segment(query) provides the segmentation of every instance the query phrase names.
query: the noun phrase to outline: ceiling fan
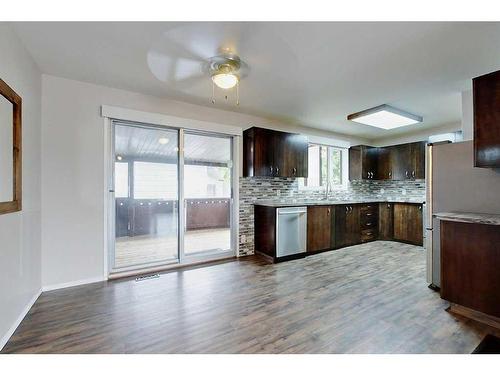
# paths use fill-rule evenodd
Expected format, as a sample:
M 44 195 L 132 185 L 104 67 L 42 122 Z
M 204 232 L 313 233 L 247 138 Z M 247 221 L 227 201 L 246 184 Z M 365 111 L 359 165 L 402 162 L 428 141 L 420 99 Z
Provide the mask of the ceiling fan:
M 239 85 L 241 80 L 248 75 L 249 67 L 235 52 L 235 40 L 228 40 L 224 35 L 239 35 L 228 25 L 221 36 L 221 30 L 217 29 L 212 30 L 192 28 L 175 28 L 163 33 L 153 44 L 149 50 L 147 56 L 148 66 L 155 77 L 161 81 L 167 83 L 173 89 L 186 92 L 198 89 L 199 91 L 208 89 L 208 84 L 212 83 L 212 103 L 215 104 L 216 99 L 216 88 L 221 89 L 225 99 L 228 100 L 229 90 L 235 89 L 236 99 L 236 104 L 239 105 Z

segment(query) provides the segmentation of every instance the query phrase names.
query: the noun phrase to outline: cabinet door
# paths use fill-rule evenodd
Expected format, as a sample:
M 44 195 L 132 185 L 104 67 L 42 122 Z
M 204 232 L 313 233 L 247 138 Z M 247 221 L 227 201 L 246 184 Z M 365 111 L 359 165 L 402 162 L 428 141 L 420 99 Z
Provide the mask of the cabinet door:
M 362 146 L 361 150 L 362 154 L 362 179 L 377 179 L 377 164 L 378 148 L 370 147 L 366 146 Z
M 379 148 L 378 152 L 377 165 L 377 180 L 392 180 L 392 165 L 391 150 L 394 148 L 386 147 L 382 147 L 384 148 Z
M 269 141 L 273 147 L 270 152 L 272 155 L 271 161 L 272 171 L 272 175 L 278 177 L 287 177 L 288 175 L 285 169 L 285 151 L 287 147 L 287 133 L 275 131 L 270 131 Z
M 347 245 L 348 244 L 347 221 L 347 217 L 349 209 L 347 205 L 336 205 L 335 208 L 335 247 L 339 248 Z
M 260 128 L 253 128 L 253 143 L 251 147 L 253 147 L 253 162 L 254 176 L 273 176 L 273 170 L 272 170 L 274 154 L 274 143 L 273 132 L 269 130 Z
M 378 148 L 367 146 L 362 145 L 360 146 L 354 146 L 349 148 L 349 180 L 372 179 L 377 179 L 377 162 Z
M 332 208 L 329 206 L 309 206 L 307 212 L 307 251 L 311 252 L 328 249 L 331 247 L 331 220 Z
M 349 147 L 349 180 L 351 181 L 358 180 L 362 179 L 362 155 L 360 146 Z
M 425 179 L 425 152 L 426 142 L 418 142 L 410 144 L 410 156 L 412 164 L 411 178 L 416 179 Z
M 360 207 L 355 205 L 349 206 L 349 210 L 347 216 L 347 223 L 346 225 L 348 233 L 348 245 L 353 245 L 361 243 L 361 237 L 360 214 Z
M 392 164 L 393 180 L 405 180 L 411 178 L 411 172 L 413 168 L 413 164 L 411 161 L 411 150 L 409 144 L 401 144 L 403 145 L 391 146 L 391 158 Z
M 394 203 L 394 216 L 393 220 L 394 224 L 394 239 L 397 240 L 422 246 L 423 242 L 423 231 L 422 210 L 422 206 L 414 204 Z
M 307 178 L 308 174 L 308 140 L 305 136 L 297 134 L 286 134 L 286 139 L 284 147 L 284 167 L 282 176 L 287 177 L 303 177 Z
M 379 203 L 379 239 L 384 240 L 393 240 L 393 205 L 390 203 Z
M 340 205 L 336 206 L 335 215 L 335 236 L 336 240 L 335 243 L 336 247 L 350 246 L 361 242 L 361 236 L 359 206 L 344 205 Z
M 473 79 L 473 96 L 474 118 L 474 166 L 479 167 L 496 168 L 500 167 L 500 70 L 492 73 L 479 77 Z

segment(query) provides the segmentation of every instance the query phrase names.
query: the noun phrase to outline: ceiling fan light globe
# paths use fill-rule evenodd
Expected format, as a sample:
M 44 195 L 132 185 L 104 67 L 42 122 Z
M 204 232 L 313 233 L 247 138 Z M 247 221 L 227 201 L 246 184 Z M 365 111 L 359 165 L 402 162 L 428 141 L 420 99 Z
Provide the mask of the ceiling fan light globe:
M 212 77 L 213 82 L 220 88 L 225 89 L 229 89 L 235 87 L 238 83 L 239 79 L 235 74 L 219 73 L 218 74 L 214 74 Z

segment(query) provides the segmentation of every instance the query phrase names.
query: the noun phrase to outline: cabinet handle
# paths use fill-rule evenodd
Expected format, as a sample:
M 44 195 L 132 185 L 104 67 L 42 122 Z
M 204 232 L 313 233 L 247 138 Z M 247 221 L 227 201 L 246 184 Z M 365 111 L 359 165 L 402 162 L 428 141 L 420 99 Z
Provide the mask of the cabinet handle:
M 408 177 L 408 171 L 405 171 L 405 175 L 407 179 Z
M 419 206 L 418 209 L 421 210 L 422 210 L 422 206 Z
M 270 171 L 272 175 L 273 173 L 273 168 L 274 167 L 270 166 Z
M 349 209 L 346 205 L 345 210 L 346 208 L 346 213 L 348 213 Z
M 371 223 L 366 223 L 367 226 L 371 226 L 373 224 Z
M 276 174 L 279 174 L 279 167 L 276 167 Z
M 354 211 L 353 210 L 352 206 L 350 206 L 350 212 Z
M 328 208 L 327 210 L 328 216 L 330 213 L 330 208 Z
M 371 216 L 372 214 L 371 213 L 367 213 L 366 216 Z
M 298 169 L 294 167 L 293 170 L 293 175 L 296 175 L 297 170 Z
M 412 176 L 414 179 L 415 175 L 415 171 L 412 171 Z
M 392 172 L 389 172 L 388 175 L 389 178 L 393 177 L 392 176 Z

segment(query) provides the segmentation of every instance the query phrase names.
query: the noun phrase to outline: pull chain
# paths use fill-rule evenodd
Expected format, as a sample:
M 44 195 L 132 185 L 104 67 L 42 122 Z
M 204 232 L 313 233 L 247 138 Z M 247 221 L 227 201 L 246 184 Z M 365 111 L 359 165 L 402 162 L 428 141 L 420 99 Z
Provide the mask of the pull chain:
M 238 107 L 240 103 L 239 98 L 239 80 L 238 83 L 236 85 L 236 104 Z
M 215 102 L 215 84 L 212 79 L 212 104 L 215 104 L 216 100 Z

